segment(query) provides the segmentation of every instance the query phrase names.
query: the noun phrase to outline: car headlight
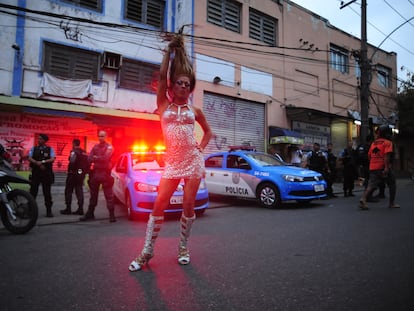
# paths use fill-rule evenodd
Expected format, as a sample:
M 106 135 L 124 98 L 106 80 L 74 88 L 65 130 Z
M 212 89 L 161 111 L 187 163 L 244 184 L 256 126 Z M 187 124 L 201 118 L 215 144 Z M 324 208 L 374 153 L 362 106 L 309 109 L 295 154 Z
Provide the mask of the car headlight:
M 208 188 L 206 186 L 205 180 L 203 178 L 201 181 L 198 189 L 201 190 Z
M 152 185 L 140 182 L 135 182 L 134 184 L 134 188 L 136 191 L 143 192 L 157 192 L 158 188 L 157 186 Z
M 289 175 L 283 175 L 283 179 L 286 181 L 291 182 L 303 182 L 304 180 L 304 178 L 299 176 Z

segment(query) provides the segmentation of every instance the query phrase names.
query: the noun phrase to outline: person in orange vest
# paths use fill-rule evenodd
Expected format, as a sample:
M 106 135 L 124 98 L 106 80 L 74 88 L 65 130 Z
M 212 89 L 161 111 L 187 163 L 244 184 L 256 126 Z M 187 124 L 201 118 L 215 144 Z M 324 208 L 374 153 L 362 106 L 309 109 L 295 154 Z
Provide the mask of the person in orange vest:
M 395 203 L 396 191 L 396 180 L 392 170 L 393 156 L 394 158 L 393 144 L 391 140 L 392 133 L 388 125 L 383 125 L 376 129 L 376 133 L 377 137 L 371 145 L 368 152 L 369 162 L 369 178 L 368 185 L 359 203 L 359 207 L 364 210 L 368 210 L 367 199 L 371 196 L 373 191 L 377 188 L 384 182 L 389 186 L 389 208 L 398 208 L 401 206 Z

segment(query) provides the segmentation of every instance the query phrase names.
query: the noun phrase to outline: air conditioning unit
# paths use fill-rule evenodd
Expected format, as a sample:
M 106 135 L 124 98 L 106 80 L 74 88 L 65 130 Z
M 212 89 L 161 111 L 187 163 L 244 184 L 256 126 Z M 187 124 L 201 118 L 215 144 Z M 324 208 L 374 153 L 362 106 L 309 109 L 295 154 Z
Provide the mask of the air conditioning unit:
M 121 67 L 122 63 L 122 55 L 114 53 L 108 52 L 104 52 L 103 55 L 103 62 L 102 66 L 103 68 L 112 69 L 118 69 Z

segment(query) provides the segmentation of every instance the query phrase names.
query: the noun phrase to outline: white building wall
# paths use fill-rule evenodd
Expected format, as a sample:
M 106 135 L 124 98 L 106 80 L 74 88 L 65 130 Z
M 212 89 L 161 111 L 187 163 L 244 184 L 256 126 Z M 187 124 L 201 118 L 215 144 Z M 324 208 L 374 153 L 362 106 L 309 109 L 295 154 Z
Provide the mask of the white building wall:
M 12 81 L 13 75 L 14 59 L 15 55 L 17 56 L 22 55 L 21 51 L 19 52 L 11 47 L 15 44 L 16 32 L 16 16 L 10 15 L 2 14 L 1 22 L 0 35 L 0 82 L 0 94 L 6 95 L 10 96 L 12 91 Z M 17 0 L 3 0 L 2 3 L 10 5 L 17 5 Z
M 125 28 L 115 28 L 74 21 L 68 23 L 62 18 L 26 13 L 26 20 L 24 44 L 25 53 L 22 58 L 23 66 L 22 96 L 35 98 L 38 96 L 42 74 L 43 42 L 47 41 L 102 53 L 105 51 L 120 54 L 124 57 L 154 64 L 160 64 L 162 57 L 161 49 L 166 45 L 159 36 L 159 31 Z M 100 107 L 148 113 L 152 113 L 156 108 L 155 95 L 118 88 L 118 75 L 117 71 L 103 69 L 102 71 L 101 82 L 93 84 L 94 101 L 67 99 L 72 103 L 91 105 L 95 107 Z M 68 4 L 42 0 L 27 0 L 27 9 L 43 12 L 46 12 L 63 16 L 72 16 L 100 22 L 119 24 L 127 24 L 123 19 L 122 2 L 114 1 L 104 1 L 104 10 L 102 14 L 77 8 Z M 14 50 L 10 47 L 15 37 L 15 18 L 8 18 L 7 24 L 11 24 L 6 33 L 0 37 L 1 46 L 0 50 L 5 57 L 0 59 L 0 78 L 8 83 L 2 83 L 0 87 L 0 93 L 10 95 L 12 88 Z M 69 28 L 67 34 L 78 32 L 78 40 L 71 40 L 65 35 L 64 27 Z M 184 0 L 180 10 L 188 15 L 193 11 L 187 8 L 188 3 Z M 7 1 L 12 5 L 17 5 L 17 1 Z M 48 96 L 44 98 L 53 100 L 53 97 Z M 191 19 L 187 16 L 186 21 Z

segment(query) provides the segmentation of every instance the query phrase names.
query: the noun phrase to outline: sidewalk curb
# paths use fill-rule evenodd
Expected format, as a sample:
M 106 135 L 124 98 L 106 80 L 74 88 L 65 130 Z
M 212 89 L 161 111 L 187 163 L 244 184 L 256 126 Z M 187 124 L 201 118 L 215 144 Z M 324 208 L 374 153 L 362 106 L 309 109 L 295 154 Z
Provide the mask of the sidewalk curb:
M 84 222 L 79 220 L 79 215 L 61 215 L 59 211 L 65 209 L 64 190 L 64 186 L 52 186 L 52 198 L 54 202 L 52 209 L 54 217 L 46 218 L 46 210 L 44 206 L 43 196 L 40 191 L 37 201 L 39 210 L 39 214 L 36 226 L 59 225 L 69 223 L 90 223 L 106 221 L 109 223 L 109 213 L 106 207 L 106 202 L 102 192 L 99 193 L 98 200 L 98 204 L 95 210 L 95 220 L 91 221 L 86 221 Z M 128 218 L 126 208 L 119 204 L 115 204 L 115 215 L 117 219 L 121 219 Z M 233 203 L 216 202 L 210 201 L 210 205 L 208 209 L 231 207 Z M 339 197 L 343 197 L 342 183 L 333 183 L 333 193 Z M 403 186 L 411 184 L 414 186 L 414 182 L 408 178 L 399 178 L 397 181 L 397 188 Z M 355 197 L 361 196 L 364 190 L 363 186 L 356 183 L 353 192 L 355 193 Z M 89 191 L 85 188 L 84 195 L 85 202 L 84 207 L 86 211 L 89 200 Z M 73 193 L 72 201 L 72 205 L 77 207 L 77 203 L 75 195 Z M 4 228 L 2 223 L 0 221 L 0 230 Z

